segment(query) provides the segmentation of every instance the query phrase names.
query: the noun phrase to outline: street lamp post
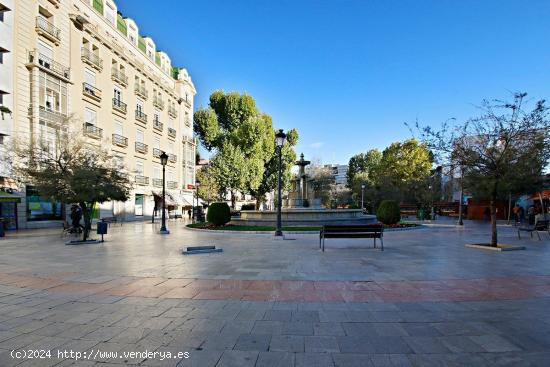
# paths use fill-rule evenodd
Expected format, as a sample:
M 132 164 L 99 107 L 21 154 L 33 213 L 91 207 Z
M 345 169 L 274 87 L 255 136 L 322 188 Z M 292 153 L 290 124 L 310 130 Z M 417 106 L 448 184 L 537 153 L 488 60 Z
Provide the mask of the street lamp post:
M 463 188 L 464 168 L 462 164 L 461 166 L 461 170 L 460 185 L 460 189 L 459 216 L 458 224 L 459 226 L 463 226 L 463 203 L 464 197 Z
M 163 151 L 161 155 L 160 154 L 160 159 L 162 166 L 162 185 L 163 183 L 162 190 L 162 214 L 161 218 L 162 222 L 160 230 L 160 234 L 167 234 L 171 233 L 167 230 L 166 225 L 166 212 L 165 189 L 165 167 L 167 163 L 168 159 L 168 155 Z
M 199 195 L 198 190 L 200 185 L 200 181 L 197 180 L 195 183 L 195 189 L 197 204 L 194 211 L 195 222 L 198 223 L 199 213 Z
M 365 184 L 361 184 L 361 208 L 363 212 L 364 210 L 364 196 Z
M 278 157 L 278 179 L 277 216 L 277 227 L 275 232 L 275 236 L 283 236 L 282 229 L 281 219 L 282 197 L 282 148 L 286 139 L 286 135 L 281 128 L 280 130 L 275 134 Z

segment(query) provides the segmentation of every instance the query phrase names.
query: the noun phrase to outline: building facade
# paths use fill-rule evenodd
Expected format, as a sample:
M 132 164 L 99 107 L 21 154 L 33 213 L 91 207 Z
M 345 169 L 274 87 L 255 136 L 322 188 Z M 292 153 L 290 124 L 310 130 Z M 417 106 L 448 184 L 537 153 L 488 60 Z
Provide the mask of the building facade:
M 345 187 L 347 184 L 347 179 L 348 165 L 332 164 L 328 164 L 324 166 L 324 167 L 330 170 L 332 176 L 336 185 L 338 186 Z
M 19 139 L 32 139 L 53 140 L 55 130 L 65 123 L 74 124 L 92 144 L 100 144 L 110 149 L 115 157 L 123 163 L 134 182 L 134 188 L 129 201 L 103 203 L 98 209 L 97 217 L 116 216 L 124 220 L 137 220 L 151 216 L 160 205 L 160 193 L 162 189 L 162 168 L 159 157 L 163 150 L 170 156 L 166 168 L 167 201 L 170 208 L 178 212 L 193 204 L 192 186 L 195 179 L 195 143 L 192 126 L 193 100 L 196 90 L 186 69 L 174 67 L 168 55 L 157 49 L 155 42 L 142 34 L 134 20 L 123 17 L 113 0 L 26 0 L 14 2 L 13 57 L 13 130 L 10 134 Z M 29 228 L 53 225 L 62 218 L 61 206 L 43 199 L 30 187 L 24 187 L 19 192 L 23 199 L 18 211 L 19 228 Z

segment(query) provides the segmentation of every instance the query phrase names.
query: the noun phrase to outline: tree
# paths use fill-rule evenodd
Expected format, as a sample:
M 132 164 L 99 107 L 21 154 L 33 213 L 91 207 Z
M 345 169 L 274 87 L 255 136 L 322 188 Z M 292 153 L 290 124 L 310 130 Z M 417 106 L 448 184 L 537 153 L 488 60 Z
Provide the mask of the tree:
M 350 158 L 348 165 L 348 169 L 347 176 L 348 186 L 351 188 L 355 180 L 355 176 L 359 173 L 366 173 L 367 175 L 363 175 L 363 179 L 367 178 L 370 183 L 373 183 L 376 175 L 376 172 L 379 166 L 382 156 L 379 150 L 375 149 L 371 149 L 366 153 L 361 153 L 354 156 Z
M 220 190 L 218 185 L 214 177 L 211 172 L 211 167 L 212 166 L 208 165 L 196 171 L 196 179 L 200 184 L 197 189 L 199 197 L 208 203 L 213 202 L 220 199 Z
M 14 140 L 12 168 L 15 176 L 25 183 L 33 186 L 45 198 L 65 204 L 77 203 L 82 209 L 84 223 L 83 240 L 87 240 L 91 227 L 91 211 L 95 204 L 110 201 L 127 201 L 132 185 L 122 163 L 113 156 L 110 152 L 98 145 L 89 143 L 85 138 L 82 131 L 74 131 L 68 130 L 55 130 L 55 137 L 49 140 L 39 137 L 29 145 L 20 141 Z M 72 126 L 70 119 L 65 126 Z
M 272 177 L 275 152 L 275 134 L 271 117 L 257 109 L 254 99 L 249 95 L 232 92 L 215 91 L 210 97 L 209 107 L 195 112 L 194 117 L 194 131 L 205 148 L 215 154 L 212 160 L 212 173 L 221 191 L 232 193 L 232 207 L 235 208 L 234 192 L 250 193 L 260 200 L 265 194 L 273 188 Z M 295 130 L 291 130 L 288 147 L 283 150 L 285 154 L 285 163 L 294 156 L 288 151 L 298 139 Z M 286 163 L 285 168 L 285 177 L 290 167 Z
M 470 188 L 477 191 L 478 195 L 486 195 L 490 200 L 491 234 L 491 246 L 496 247 L 498 243 L 496 220 L 496 202 L 499 196 L 499 192 L 524 190 L 529 187 L 533 191 L 537 186 L 550 157 L 550 150 L 548 109 L 544 100 L 537 101 L 531 110 L 524 110 L 526 93 L 515 93 L 511 102 L 496 100 L 484 100 L 480 106 L 481 114 L 462 123 L 452 125 L 447 122 L 438 130 L 417 125 L 423 140 L 437 155 L 437 159 L 448 166 L 457 165 L 464 167 L 464 179 L 470 183 Z
M 336 195 L 335 182 L 330 168 L 319 165 L 313 164 L 308 167 L 308 175 L 312 180 L 313 190 L 315 194 L 315 197 L 321 200 L 321 205 L 330 209 L 332 201 Z

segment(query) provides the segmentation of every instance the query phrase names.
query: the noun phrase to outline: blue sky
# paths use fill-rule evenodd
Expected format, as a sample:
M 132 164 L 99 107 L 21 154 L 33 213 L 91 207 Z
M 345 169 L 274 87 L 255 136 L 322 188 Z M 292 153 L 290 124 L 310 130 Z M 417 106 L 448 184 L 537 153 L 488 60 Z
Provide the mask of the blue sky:
M 153 37 L 158 47 L 169 54 L 174 64 L 188 69 L 197 88 L 195 108 L 207 105 L 210 93 L 216 89 L 249 93 L 255 98 L 260 109 L 272 116 L 276 126 L 285 129 L 296 127 L 301 138 L 296 150 L 325 163 L 346 163 L 352 155 L 373 148 L 383 148 L 392 142 L 410 137 L 410 133 L 403 123 L 418 120 L 425 124 L 436 125 L 451 117 L 462 120 L 476 113 L 476 105 L 484 98 L 506 98 L 511 91 L 526 91 L 533 99 L 547 98 L 550 85 L 550 1 L 475 0 L 376 0 L 352 1 L 248 0 L 244 1 L 207 0 L 195 1 L 175 0 L 155 1 L 117 0 L 120 12 L 135 19 L 142 34 Z

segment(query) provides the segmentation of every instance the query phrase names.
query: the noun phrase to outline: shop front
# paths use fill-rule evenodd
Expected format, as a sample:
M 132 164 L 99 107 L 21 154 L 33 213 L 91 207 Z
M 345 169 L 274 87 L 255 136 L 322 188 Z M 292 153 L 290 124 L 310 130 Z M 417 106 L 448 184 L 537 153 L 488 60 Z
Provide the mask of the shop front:
M 17 209 L 17 205 L 21 202 L 21 198 L 11 193 L 3 191 L 0 191 L 0 223 L 4 228 L 4 230 L 18 230 Z

